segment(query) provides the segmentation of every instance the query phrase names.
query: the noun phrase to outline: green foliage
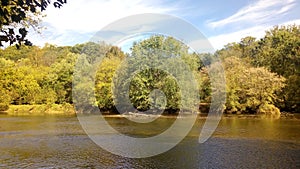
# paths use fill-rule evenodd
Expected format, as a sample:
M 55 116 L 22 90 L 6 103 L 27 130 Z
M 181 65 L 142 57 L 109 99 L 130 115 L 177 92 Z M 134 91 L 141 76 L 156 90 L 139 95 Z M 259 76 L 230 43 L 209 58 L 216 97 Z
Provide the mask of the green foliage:
M 7 99 L 6 99 L 1 102 L 5 103 L 9 103 L 12 101 L 16 104 L 24 104 L 33 103 L 37 101 L 36 97 L 40 89 L 40 88 L 35 78 L 31 73 L 31 68 L 29 67 L 20 66 L 20 67 L 16 66 L 13 62 L 1 58 L 1 65 L 2 65 L 0 69 L 2 69 L 0 75 L 1 87 L 1 91 L 4 95 L 8 95 Z M 6 66 L 3 65 L 6 64 Z
M 264 66 L 268 68 L 273 72 L 275 72 L 280 75 L 287 77 L 291 75 L 298 74 L 300 73 L 300 52 L 299 48 L 300 44 L 300 26 L 290 26 L 284 27 L 286 26 L 279 27 L 277 26 L 269 31 L 267 31 L 265 37 L 261 39 L 258 43 L 259 43 L 257 55 L 258 57 L 258 65 Z
M 96 75 L 95 86 L 95 96 L 97 100 L 97 104 L 100 109 L 105 110 L 110 110 L 114 108 L 112 89 L 112 80 L 116 70 L 120 64 L 121 63 L 121 59 L 117 57 L 112 57 L 108 58 L 104 58 L 99 66 L 99 68 Z
M 199 91 L 200 101 L 204 103 L 210 103 L 211 101 L 211 97 L 212 91 L 210 79 L 208 74 L 208 70 L 206 67 L 202 69 L 199 72 L 199 76 L 198 80 L 199 84 Z
M 50 3 L 49 0 L 34 1 L 30 0 L 2 0 L 0 3 L 0 47 L 3 46 L 2 42 L 9 42 L 10 45 L 16 43 L 17 48 L 19 48 L 22 42 L 23 44 L 31 46 L 31 42 L 27 39 L 25 39 L 28 33 L 27 28 L 29 28 L 29 25 L 33 27 L 33 28 L 37 28 L 40 21 L 39 16 L 41 15 L 41 11 L 45 10 Z M 59 0 L 55 2 L 52 4 L 59 9 L 66 1 Z M 20 27 L 16 30 L 16 27 Z
M 52 105 L 46 104 L 42 104 L 44 105 L 10 105 L 8 110 L 6 112 L 10 115 L 32 115 L 30 116 L 35 115 L 39 116 L 42 115 L 61 115 L 59 114 L 66 115 L 71 115 L 75 114 L 75 111 L 72 105 L 70 104 L 50 104 Z
M 66 57 L 58 62 L 56 62 L 50 66 L 50 70 L 46 80 L 48 85 L 54 90 L 57 96 L 56 104 L 57 103 L 72 103 L 72 84 L 74 68 L 75 62 L 78 56 L 78 55 L 72 53 L 68 53 Z
M 0 75 L 0 92 L 1 94 L 0 103 L 7 104 L 47 104 L 72 102 L 71 94 L 72 82 L 72 76 L 74 63 L 77 56 L 75 54 L 68 52 L 69 48 L 67 47 L 56 47 L 52 45 L 47 45 L 43 48 L 39 48 L 34 46 L 30 47 L 24 47 L 19 50 L 13 47 L 9 47 L 5 50 L 1 50 L 0 67 L 1 70 Z M 55 52 L 51 55 L 58 54 L 50 59 L 45 57 L 49 56 L 50 50 Z M 56 54 L 55 51 L 59 51 Z
M 102 110 L 114 110 L 115 106 L 120 103 L 126 95 L 126 87 L 129 88 L 129 99 L 131 103 L 125 103 L 121 106 L 126 107 L 131 104 L 139 110 L 147 110 L 151 108 L 171 110 L 185 109 L 197 104 L 191 99 L 185 99 L 184 95 L 193 97 L 200 94 L 200 104 L 207 106 L 212 100 L 212 95 L 219 90 L 223 82 L 210 71 L 221 66 L 214 62 L 218 57 L 223 60 L 225 70 L 227 99 L 225 104 L 227 113 L 253 113 L 278 115 L 280 111 L 292 111 L 296 112 L 300 110 L 300 92 L 299 88 L 300 80 L 299 26 L 294 25 L 285 27 L 275 27 L 267 32 L 264 38 L 257 40 L 252 37 L 245 37 L 238 43 L 232 43 L 227 45 L 222 49 L 213 54 L 206 53 L 198 54 L 191 52 L 186 45 L 172 37 L 154 36 L 142 41 L 134 43 L 130 54 L 125 55 L 120 48 L 103 43 L 96 43 L 90 42 L 73 46 L 60 47 L 48 44 L 41 48 L 34 46 L 25 46 L 18 50 L 12 46 L 0 51 L 0 106 L 3 112 L 11 105 L 27 104 L 31 105 L 42 104 L 50 105 L 57 104 L 71 104 L 75 101 L 81 100 L 80 104 L 91 104 L 98 107 Z M 82 98 L 72 98 L 72 83 L 74 78 L 81 78 L 82 84 L 73 87 Z M 80 66 L 76 68 L 81 70 L 73 70 L 76 60 Z M 74 71 L 81 71 L 80 76 L 74 77 Z M 199 90 L 194 90 L 194 85 L 198 86 Z M 90 72 L 96 72 L 92 78 Z M 185 90 L 180 90 L 183 85 Z
M 4 104 L 2 105 L 7 105 L 11 103 L 12 98 L 11 97 L 11 92 L 8 87 L 11 80 L 11 79 L 8 78 L 13 74 L 12 69 L 13 71 L 14 64 L 12 61 L 4 59 L 5 58 L 0 58 L 0 103 Z
M 271 30 L 266 32 L 266 36 L 259 42 L 258 55 L 259 64 L 264 66 L 274 72 L 287 78 L 287 85 L 282 93 L 280 94 L 285 102 L 283 106 L 286 110 L 291 111 L 300 111 L 300 90 L 299 92 L 300 77 L 300 26 L 292 25 L 290 26 L 275 27 Z
M 248 37 L 244 38 L 238 43 L 232 43 L 227 45 L 221 50 L 216 52 L 221 58 L 225 58 L 233 56 L 241 58 L 246 62 L 250 62 L 252 66 L 257 67 L 264 67 L 272 72 L 277 74 L 286 78 L 286 85 L 282 92 L 276 94 L 284 101 L 275 103 L 283 110 L 288 111 L 300 112 L 300 93 L 299 88 L 300 80 L 299 82 L 300 72 L 300 29 L 300 25 L 290 25 L 288 26 L 276 26 L 272 29 L 266 32 L 266 34 L 261 40 L 256 40 L 252 37 Z
M 253 112 L 260 111 L 260 107 L 263 105 L 274 105 L 279 98 L 275 93 L 279 91 L 284 87 L 284 83 L 285 79 L 275 74 L 270 72 L 264 68 L 254 68 L 249 65 L 245 64 L 241 59 L 234 57 L 229 57 L 224 60 L 224 64 L 226 76 L 227 94 L 227 98 L 226 109 L 228 113 Z
M 157 102 L 157 101 L 162 98 L 153 98 L 156 100 L 154 100 L 150 96 L 151 92 L 156 89 L 161 90 L 165 95 L 167 102 L 166 109 L 175 109 L 173 110 L 179 109 L 180 98 L 178 84 L 177 86 L 176 80 L 165 72 L 158 69 L 145 69 L 135 74 L 135 75 L 130 84 L 130 89 L 129 87 L 130 92 L 129 95 L 130 99 L 136 109 L 140 110 L 144 110 L 143 111 L 150 109 L 153 104 Z
M 111 46 L 106 44 L 103 42 L 99 43 L 91 42 L 87 42 L 87 43 L 75 45 L 76 46 L 71 47 L 70 51 L 73 53 L 80 54 L 84 54 L 86 57 L 87 61 L 91 64 L 95 63 L 97 58 L 99 59 L 104 57 L 106 54 L 111 53 L 111 51 L 114 50 L 114 47 Z M 117 49 L 115 49 L 116 51 L 119 49 L 116 47 Z M 110 51 L 108 50 L 112 50 Z
M 9 59 L 10 60 L 17 61 L 23 58 L 27 58 L 29 54 L 30 50 L 31 52 L 31 47 L 29 46 L 25 46 L 22 48 L 18 50 L 14 50 L 17 48 L 14 46 L 10 46 L 5 49 L 6 50 L 0 49 L 0 56 L 3 58 Z
M 0 112 L 3 111 L 7 111 L 9 109 L 9 105 L 4 103 L 0 103 Z
M 280 115 L 280 110 L 276 107 L 274 105 L 268 104 L 263 104 L 261 105 L 260 105 L 257 111 L 258 114 L 275 115 Z
M 200 66 L 200 61 L 199 56 L 194 53 L 192 54 L 188 52 L 188 47 L 179 41 L 171 37 L 158 36 L 154 36 L 135 44 L 131 47 L 132 52 L 126 63 L 123 63 L 122 68 L 117 73 L 115 80 L 115 92 L 120 95 L 121 98 L 117 98 L 116 103 L 121 105 L 122 100 L 127 100 L 121 96 L 126 96 L 127 85 L 129 88 L 129 98 L 131 103 L 125 103 L 127 104 L 131 104 L 139 110 L 145 111 L 151 108 L 162 109 L 165 105 L 165 110 L 170 111 L 184 109 L 188 110 L 192 107 L 187 105 L 194 105 L 193 101 L 188 97 L 182 99 L 182 95 L 195 96 L 194 86 L 193 77 L 188 75 L 194 74 L 197 77 L 197 72 Z M 185 89 L 186 90 L 180 90 L 180 85 Z M 123 107 L 127 107 L 129 105 L 123 105 Z M 184 91 L 188 93 L 181 93 Z

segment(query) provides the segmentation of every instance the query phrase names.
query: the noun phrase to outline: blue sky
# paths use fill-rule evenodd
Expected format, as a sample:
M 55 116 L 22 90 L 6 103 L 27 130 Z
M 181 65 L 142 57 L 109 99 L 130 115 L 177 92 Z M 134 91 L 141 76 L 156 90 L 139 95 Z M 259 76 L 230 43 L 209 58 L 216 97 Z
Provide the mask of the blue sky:
M 300 0 L 246 0 L 242 1 L 238 0 L 199 0 L 195 1 L 191 0 L 122 0 L 68 0 L 68 2 L 62 9 L 56 9 L 52 7 L 48 8 L 45 12 L 47 16 L 43 18 L 42 26 L 46 28 L 42 31 L 42 35 L 30 30 L 29 37 L 35 45 L 43 46 L 46 43 L 61 45 L 73 45 L 79 43 L 83 43 L 87 41 L 98 31 L 107 25 L 115 21 L 124 17 L 136 14 L 150 13 L 169 14 L 181 18 L 195 26 L 208 39 L 215 49 L 219 49 L 229 42 L 238 42 L 242 37 L 249 36 L 253 36 L 259 38 L 263 36 L 266 30 L 270 29 L 275 25 L 300 24 Z

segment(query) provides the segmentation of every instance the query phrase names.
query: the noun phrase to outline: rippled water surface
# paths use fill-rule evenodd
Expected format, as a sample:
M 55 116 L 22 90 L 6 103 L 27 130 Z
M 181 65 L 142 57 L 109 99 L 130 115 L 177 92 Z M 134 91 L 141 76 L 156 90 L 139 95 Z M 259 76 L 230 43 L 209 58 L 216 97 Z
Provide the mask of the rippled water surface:
M 242 118 L 235 117 L 227 118 L 223 118 L 220 123 L 212 138 L 202 144 L 198 144 L 198 138 L 200 131 L 205 119 L 198 119 L 192 130 L 186 138 L 179 144 L 168 152 L 152 157 L 140 159 L 133 159 L 121 157 L 110 153 L 97 146 L 85 133 L 82 129 L 76 117 L 51 116 L 39 117 L 16 117 L 0 115 L 0 168 L 141 168 L 145 169 L 150 168 L 254 168 L 300 168 L 300 119 L 276 119 Z M 107 121 L 116 129 L 122 133 L 138 137 L 148 137 L 162 132 L 175 121 L 169 118 L 158 119 L 152 123 L 145 125 L 136 125 L 122 118 L 107 118 Z

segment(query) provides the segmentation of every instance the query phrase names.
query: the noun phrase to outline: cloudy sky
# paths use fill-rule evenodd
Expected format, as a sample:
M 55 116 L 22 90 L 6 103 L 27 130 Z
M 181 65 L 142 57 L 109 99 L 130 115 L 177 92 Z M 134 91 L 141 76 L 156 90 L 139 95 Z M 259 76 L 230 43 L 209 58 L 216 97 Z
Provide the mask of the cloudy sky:
M 63 45 L 73 45 L 79 43 L 83 43 L 89 40 L 97 32 L 107 25 L 114 22 L 119 19 L 136 14 L 150 13 L 169 14 L 181 18 L 195 26 L 208 39 L 215 49 L 219 49 L 229 42 L 237 42 L 243 37 L 250 35 L 259 38 L 263 36 L 265 31 L 271 28 L 275 25 L 300 24 L 300 0 L 246 0 L 242 1 L 236 0 L 209 0 L 205 1 L 195 0 L 106 0 L 68 0 L 68 2 L 62 9 L 57 9 L 53 7 L 49 7 L 45 12 L 47 16 L 43 18 L 43 25 L 46 29 L 40 34 L 30 31 L 29 37 L 35 45 L 43 46 L 47 42 L 52 44 Z

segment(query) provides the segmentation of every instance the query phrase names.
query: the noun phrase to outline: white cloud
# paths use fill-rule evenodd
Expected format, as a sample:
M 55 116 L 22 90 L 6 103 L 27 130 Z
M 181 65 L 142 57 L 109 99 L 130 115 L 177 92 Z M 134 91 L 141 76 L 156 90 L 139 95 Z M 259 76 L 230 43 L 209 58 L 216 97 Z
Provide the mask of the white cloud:
M 224 45 L 225 45 L 232 42 L 239 42 L 243 37 L 250 36 L 258 38 L 262 38 L 265 34 L 265 31 L 269 30 L 274 27 L 272 26 L 274 25 L 259 25 L 261 26 L 256 26 L 242 30 L 226 34 L 223 34 L 215 36 L 208 38 L 210 42 L 213 46 L 216 49 L 220 49 L 224 47 Z M 296 19 L 298 20 L 295 20 L 284 22 L 280 24 L 278 24 L 279 26 L 284 25 L 290 25 L 295 24 L 300 25 L 300 19 Z
M 152 12 L 161 13 L 165 13 L 173 10 L 173 7 L 167 7 L 155 6 L 145 3 L 141 0 L 108 0 L 110 1 L 102 0 L 72 0 L 62 8 L 58 10 L 58 9 L 53 8 L 46 10 L 47 16 L 43 21 L 50 23 L 53 27 L 59 31 L 70 30 L 74 30 L 82 32 L 87 32 L 96 31 L 100 29 L 104 26 L 118 19 L 135 14 L 146 13 L 154 13 Z
M 300 25 L 300 19 L 296 19 L 296 20 L 287 21 L 281 24 L 280 25 L 284 26 L 296 24 L 296 25 Z
M 176 15 L 179 16 L 183 13 L 188 13 L 191 11 L 181 12 L 183 7 L 179 5 L 181 1 L 172 2 L 160 0 L 147 1 L 141 0 L 71 0 L 60 9 L 49 7 L 46 11 L 47 17 L 43 18 L 43 22 L 47 28 L 41 35 L 32 32 L 30 30 L 28 38 L 36 45 L 42 46 L 46 42 L 59 45 L 74 45 L 74 43 L 82 43 L 87 41 L 98 31 L 110 23 L 130 15 L 146 13 L 160 13 L 164 14 L 177 13 Z M 247 36 L 262 37 L 267 29 L 270 29 L 275 24 L 288 20 L 289 10 L 295 6 L 296 0 L 259 0 L 239 10 L 236 13 L 226 18 L 216 21 L 208 22 L 208 25 L 214 28 L 221 27 L 217 32 L 212 31 L 208 38 L 214 47 L 214 48 L 219 49 L 229 42 L 238 42 L 243 37 Z M 151 28 L 147 27 L 138 26 L 131 28 L 145 30 L 151 30 Z M 299 19 L 297 16 L 293 15 L 293 18 Z M 126 22 L 127 25 L 122 26 L 129 27 L 128 22 Z M 166 29 L 170 30 L 167 24 Z M 157 20 L 152 21 L 157 24 Z M 227 33 L 229 30 L 234 32 Z M 144 21 L 136 21 L 141 23 Z M 296 23 L 300 23 L 298 19 Z M 175 27 L 179 29 L 181 27 Z M 121 29 L 122 27 L 117 27 Z
M 168 13 L 176 10 L 176 5 L 172 6 L 172 5 L 167 6 L 162 4 L 161 2 L 146 2 L 142 0 L 72 0 L 59 9 L 55 8 L 51 6 L 45 11 L 47 16 L 43 18 L 43 22 L 47 28 L 42 34 L 38 34 L 33 31 L 29 31 L 29 39 L 35 44 L 41 46 L 46 42 L 47 42 L 59 45 L 71 45 L 75 42 L 80 43 L 77 36 L 84 36 L 80 38 L 86 40 L 92 37 L 83 37 L 94 32 L 94 33 L 100 30 L 105 26 L 115 21 L 124 17 L 136 14 L 149 13 Z
M 256 23 L 254 24 L 269 22 L 274 19 L 285 14 L 292 8 L 293 8 L 295 4 L 295 0 L 259 0 L 239 10 L 239 11 L 232 15 L 224 19 L 223 19 L 216 21 L 209 22 L 208 25 L 214 28 L 219 27 L 221 27 L 229 24 L 238 23 Z
M 225 45 L 232 42 L 238 42 L 244 37 L 249 36 L 258 37 L 256 38 L 262 37 L 267 29 L 272 27 L 264 26 L 256 26 L 247 29 L 231 33 L 218 35 L 208 38 L 210 42 L 215 49 L 221 49 Z

